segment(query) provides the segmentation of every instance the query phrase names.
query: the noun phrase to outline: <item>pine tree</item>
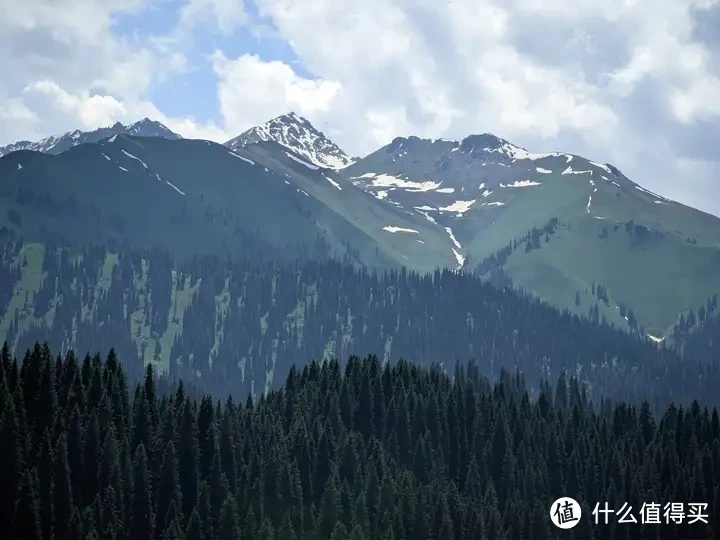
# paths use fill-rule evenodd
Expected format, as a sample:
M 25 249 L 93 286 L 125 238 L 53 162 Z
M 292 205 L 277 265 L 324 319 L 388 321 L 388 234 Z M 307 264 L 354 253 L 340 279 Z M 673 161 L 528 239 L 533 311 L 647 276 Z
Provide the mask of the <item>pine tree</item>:
M 53 534 L 55 489 L 54 472 L 54 456 L 50 433 L 46 428 L 42 439 L 40 452 L 37 469 L 38 477 L 40 519 L 42 524 L 42 537 L 45 539 L 53 539 Z
M 7 393 L 4 398 L 4 414 L 1 420 L 0 435 L 0 479 L 0 522 L 11 526 L 16 505 L 24 466 L 24 461 L 14 400 Z
M 99 493 L 100 489 L 99 477 L 100 473 L 100 438 L 98 418 L 98 413 L 95 408 L 89 415 L 89 421 L 86 429 L 85 438 L 83 446 L 83 456 L 82 461 L 83 465 L 82 478 L 83 480 L 82 485 L 83 503 L 87 505 L 91 504 L 94 498 L 95 494 Z
M 294 529 L 293 525 L 292 520 L 289 513 L 286 513 L 283 523 L 279 531 L 277 536 L 277 540 L 297 540 Z
M 75 404 L 72 409 L 72 413 L 69 420 L 68 441 L 68 457 L 70 468 L 72 493 L 75 494 L 78 503 L 82 502 L 82 497 L 84 481 L 83 460 L 84 453 L 82 420 L 79 405 Z
M 179 460 L 178 465 L 180 486 L 183 497 L 182 502 L 183 514 L 188 518 L 196 503 L 199 489 L 198 480 L 198 447 L 195 420 L 190 400 L 186 399 L 182 415 L 182 424 L 179 441 Z
M 74 502 L 71 481 L 70 470 L 68 462 L 67 443 L 66 435 L 62 433 L 57 442 L 54 453 L 54 480 L 53 503 L 55 531 L 55 538 L 58 540 L 66 540 L 70 521 L 74 512 Z
M 37 489 L 36 472 L 33 470 L 26 469 L 23 476 L 14 522 L 14 537 L 26 540 L 43 540 L 41 521 L 39 507 L 37 496 Z
M 134 480 L 132 524 L 132 537 L 139 540 L 149 540 L 153 538 L 155 526 L 155 515 L 153 509 L 151 498 L 151 487 L 144 444 L 140 443 L 135 452 L 134 467 Z
M 158 484 L 157 497 L 157 516 L 166 516 L 171 505 L 178 509 L 182 508 L 182 499 L 179 484 L 178 468 L 174 445 L 172 441 L 167 443 L 164 451 Z
M 223 504 L 218 525 L 218 539 L 226 540 L 224 539 L 240 540 L 241 536 L 236 511 L 234 500 L 230 497 L 228 497 Z
M 185 532 L 185 536 L 186 540 L 205 540 L 203 533 L 200 517 L 196 509 L 194 509 L 190 516 L 187 527 Z

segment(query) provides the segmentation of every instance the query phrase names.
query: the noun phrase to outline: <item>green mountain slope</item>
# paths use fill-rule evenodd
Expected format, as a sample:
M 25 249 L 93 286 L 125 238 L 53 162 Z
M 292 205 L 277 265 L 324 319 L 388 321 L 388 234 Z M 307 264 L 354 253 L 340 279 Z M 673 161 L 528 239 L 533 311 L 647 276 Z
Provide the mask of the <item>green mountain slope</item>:
M 597 304 L 598 315 L 621 327 L 635 326 L 658 339 L 666 335 L 681 313 L 700 304 L 720 289 L 720 219 L 658 196 L 627 179 L 618 169 L 569 154 L 533 154 L 488 134 L 469 137 L 460 143 L 401 138 L 342 171 L 349 181 L 378 197 L 381 206 L 400 205 L 431 221 L 440 232 L 445 231 L 460 252 L 466 270 L 486 274 L 489 268 L 502 269 L 516 286 L 532 292 L 558 306 L 586 315 Z M 557 222 L 554 232 L 526 247 L 534 229 L 539 232 L 551 221 Z M 593 283 L 605 288 L 600 300 L 593 291 Z M 624 311 L 632 309 L 637 325 Z M 490 258 L 501 263 L 488 264 Z
M 229 151 L 226 147 L 205 141 L 133 137 L 119 134 L 96 144 L 81 145 L 56 156 L 19 150 L 0 158 L 0 223 L 28 240 L 74 245 L 109 242 L 145 249 L 161 247 L 179 258 L 203 254 L 227 254 L 235 258 L 261 258 L 287 260 L 326 256 L 349 257 L 372 267 L 396 267 L 404 260 L 387 241 L 379 244 L 372 236 L 383 237 L 382 221 L 407 225 L 408 220 L 398 211 L 380 212 L 373 226 L 363 221 L 361 227 L 341 213 L 346 208 L 362 208 L 369 197 L 358 189 L 339 190 L 318 171 L 283 164 L 276 171 L 253 159 L 243 150 Z M 364 210 L 364 220 L 372 217 L 369 210 Z
M 165 249 L 178 258 L 214 253 L 236 259 L 289 261 L 338 257 L 375 269 L 407 267 L 424 273 L 439 268 L 460 269 L 511 283 L 560 307 L 662 339 L 680 317 L 720 290 L 720 219 L 660 197 L 635 184 L 615 168 L 565 153 L 534 154 L 490 134 L 472 135 L 459 142 L 403 137 L 342 169 L 325 168 L 322 163 L 336 163 L 338 149 L 304 119 L 288 116 L 277 119 L 279 128 L 231 148 L 204 141 L 129 136 L 121 133 L 96 143 L 81 144 L 55 156 L 18 150 L 0 158 L 0 224 L 29 241 L 77 246 L 109 242 L 116 249 Z M 308 149 L 296 146 L 306 140 Z

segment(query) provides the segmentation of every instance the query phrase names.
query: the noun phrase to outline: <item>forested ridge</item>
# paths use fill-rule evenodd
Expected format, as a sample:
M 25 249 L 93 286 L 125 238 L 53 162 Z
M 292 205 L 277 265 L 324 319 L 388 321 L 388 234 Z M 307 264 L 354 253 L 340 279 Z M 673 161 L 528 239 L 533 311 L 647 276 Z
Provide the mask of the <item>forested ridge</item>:
M 350 358 L 343 370 L 335 360 L 290 370 L 285 386 L 255 401 L 213 401 L 210 396 L 192 398 L 181 384 L 160 393 L 150 365 L 144 380 L 132 388 L 114 351 L 103 362 L 99 355 L 78 360 L 72 351 L 54 357 L 49 348 L 38 344 L 19 362 L 3 347 L 0 374 L 0 518 L 2 539 L 79 539 L 294 540 L 425 539 L 542 539 L 709 538 L 720 529 L 720 422 L 716 409 L 672 406 L 655 419 L 647 404 L 590 404 L 578 381 L 560 376 L 553 388 L 544 384 L 537 400 L 529 398 L 522 375 L 504 372 L 496 384 L 483 377 L 474 363 L 458 368 L 452 378 L 435 368 L 426 369 L 404 362 L 383 365 L 377 358 Z M 707 502 L 707 523 L 635 525 L 593 523 L 592 508 L 604 500 L 617 509 L 626 501 L 638 512 L 643 502 Z M 551 502 L 567 494 L 582 504 L 584 519 L 571 531 L 555 529 L 548 518 Z
M 713 349 L 702 336 L 684 355 L 598 321 L 559 311 L 531 296 L 489 284 L 474 276 L 444 270 L 425 275 L 403 270 L 379 274 L 336 261 L 277 264 L 258 262 L 231 263 L 216 257 L 199 258 L 178 265 L 165 252 L 115 252 L 99 247 L 75 253 L 50 245 L 5 243 L 0 270 L 9 287 L 0 292 L 3 321 L 11 351 L 20 355 L 36 341 L 47 341 L 62 352 L 74 348 L 84 354 L 115 348 L 131 380 L 141 379 L 148 361 L 172 380 L 182 379 L 217 397 L 252 393 L 255 397 L 283 383 L 292 365 L 302 366 L 312 360 L 374 354 L 393 363 L 403 358 L 423 367 L 436 363 L 451 372 L 455 364 L 475 360 L 482 373 L 496 378 L 502 368 L 522 371 L 532 395 L 543 378 L 556 379 L 563 371 L 578 377 L 596 402 L 603 396 L 638 403 L 646 398 L 653 408 L 664 408 L 672 402 L 688 404 L 694 399 L 711 406 L 717 405 L 720 376 Z M 715 304 L 710 304 L 705 318 L 714 317 Z

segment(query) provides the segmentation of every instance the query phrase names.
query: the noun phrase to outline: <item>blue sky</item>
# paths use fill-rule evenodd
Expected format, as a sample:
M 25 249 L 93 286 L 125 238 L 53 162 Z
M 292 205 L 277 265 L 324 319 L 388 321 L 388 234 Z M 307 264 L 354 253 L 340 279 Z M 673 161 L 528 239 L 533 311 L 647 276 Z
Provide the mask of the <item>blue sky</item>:
M 719 157 L 716 149 L 720 136 L 720 11 L 718 0 L 605 0 L 240 0 L 11 0 L 0 4 L 0 68 L 14 77 L 0 79 L 0 144 L 43 137 L 73 129 L 93 129 L 119 121 L 127 123 L 149 115 L 185 136 L 223 141 L 292 109 L 309 119 L 352 155 L 363 155 L 399 136 L 461 138 L 471 133 L 490 132 L 534 151 L 567 151 L 614 164 L 635 181 L 668 197 L 720 215 Z

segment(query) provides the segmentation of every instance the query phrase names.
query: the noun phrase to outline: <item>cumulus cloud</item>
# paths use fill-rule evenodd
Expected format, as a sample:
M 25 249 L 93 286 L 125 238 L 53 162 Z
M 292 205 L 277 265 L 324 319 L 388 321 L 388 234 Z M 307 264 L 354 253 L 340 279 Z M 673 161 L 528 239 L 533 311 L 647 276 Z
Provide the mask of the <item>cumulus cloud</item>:
M 260 13 L 272 21 L 281 37 L 289 42 L 301 62 L 312 72 L 342 85 L 328 113 L 316 117 L 332 126 L 340 144 L 352 153 L 365 153 L 399 135 L 459 138 L 471 133 L 490 131 L 534 150 L 565 150 L 615 164 L 634 179 L 654 190 L 720 214 L 720 189 L 716 182 L 720 166 L 715 149 L 693 144 L 717 130 L 720 112 L 720 51 L 709 43 L 707 29 L 701 34 L 699 22 L 720 13 L 717 0 L 667 0 L 663 2 L 612 0 L 448 0 L 443 2 L 394 0 L 256 0 Z
M 612 163 L 649 189 L 720 214 L 720 191 L 716 185 L 719 167 L 716 145 L 707 142 L 720 135 L 720 39 L 708 21 L 720 20 L 719 0 L 605 0 L 313 0 L 255 0 L 251 3 L 243 0 L 186 0 L 173 8 L 176 25 L 166 35 L 132 36 L 117 33 L 116 20 L 151 9 L 156 0 L 26 0 L 21 6 L 0 0 L 0 66 L 18 77 L 0 79 L 0 143 L 82 127 L 89 128 L 151 115 L 185 136 L 222 140 L 292 109 L 310 119 L 351 154 L 362 155 L 398 136 L 461 138 L 471 133 L 492 132 L 535 151 L 565 150 Z M 167 117 L 149 97 L 154 84 L 189 70 L 188 54 L 207 58 L 216 80 L 216 95 L 201 98 L 216 100 L 220 120 Z M 227 39 L 240 30 L 260 41 L 275 40 L 290 46 L 300 66 L 244 52 L 232 54 L 224 44 L 203 51 L 193 35 L 201 30 Z
M 120 32 L 117 27 L 123 18 L 142 17 L 157 7 L 156 0 L 28 0 L 21 2 L 0 0 L 0 66 L 3 72 L 13 76 L 0 78 L 0 145 L 27 138 L 32 140 L 77 128 L 90 130 L 120 122 L 132 122 L 147 116 L 178 126 L 185 136 L 222 137 L 226 134 L 210 122 L 198 122 L 190 118 L 167 118 L 148 97 L 154 85 L 183 73 L 187 70 L 186 51 L 178 47 L 175 35 L 139 35 L 134 32 Z M 191 15 L 199 3 L 224 24 L 238 24 L 237 1 L 211 0 L 203 2 L 189 0 L 183 11 Z
M 213 68 L 219 79 L 218 90 L 218 98 L 226 129 L 237 132 L 243 131 L 276 116 L 295 110 L 298 114 L 316 117 L 328 112 L 334 98 L 340 89 L 340 84 L 329 80 L 304 78 L 296 74 L 292 67 L 280 61 L 263 62 L 258 56 L 245 54 L 234 60 L 227 59 L 222 52 L 216 51 L 212 56 Z

